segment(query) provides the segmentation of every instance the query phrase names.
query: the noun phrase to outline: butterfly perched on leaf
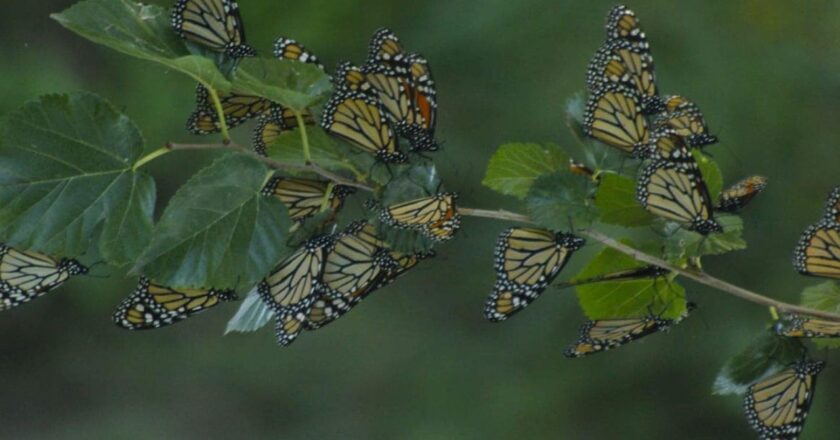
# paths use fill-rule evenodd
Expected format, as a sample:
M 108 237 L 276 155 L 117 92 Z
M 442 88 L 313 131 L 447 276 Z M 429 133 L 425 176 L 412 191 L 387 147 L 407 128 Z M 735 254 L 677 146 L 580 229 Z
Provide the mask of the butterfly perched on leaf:
M 589 321 L 581 327 L 578 340 L 564 351 L 564 355 L 571 358 L 576 358 L 598 353 L 622 346 L 646 336 L 659 332 L 666 331 L 686 318 L 691 311 L 697 306 L 689 302 L 683 315 L 675 319 L 665 319 L 658 315 L 651 313 L 639 318 L 625 318 L 598 320 Z
M 774 331 L 781 336 L 803 338 L 833 338 L 840 337 L 840 322 L 831 321 L 827 320 L 793 314 L 788 314 L 781 317 L 774 326 Z
M 64 258 L 55 258 L 38 252 L 26 250 L 19 250 L 4 244 L 0 244 L 0 311 L 9 310 L 43 295 L 60 286 L 73 276 L 87 274 L 89 269 L 74 259 Z
M 823 219 L 806 230 L 800 239 L 794 253 L 794 266 L 799 273 L 806 275 L 840 279 L 840 217 L 840 187 L 836 187 L 830 195 L 827 202 Z
M 821 361 L 802 360 L 777 373 L 752 384 L 748 389 L 743 404 L 749 424 L 758 432 L 761 439 L 796 439 L 802 430 L 813 399 L 816 385 L 816 378 L 826 364 Z
M 715 209 L 716 211 L 733 213 L 739 211 L 753 200 L 753 198 L 759 194 L 766 188 L 768 180 L 764 177 L 760 176 L 751 176 L 738 182 L 732 186 L 722 191 Z
M 654 160 L 643 171 L 637 185 L 637 199 L 647 211 L 659 217 L 678 223 L 688 229 L 704 235 L 724 230 L 714 218 L 714 209 L 707 186 L 693 157 L 686 151 L 672 153 L 675 157 L 679 156 L 682 160 Z
M 399 142 L 393 125 L 386 115 L 385 111 L 379 101 L 361 92 L 348 90 L 343 91 L 339 90 L 332 97 L 325 107 L 322 117 L 321 126 L 330 134 L 345 140 L 355 147 L 372 155 L 384 163 L 404 163 L 407 159 L 406 155 L 399 150 Z
M 234 290 L 178 288 L 168 287 L 157 283 L 146 277 L 141 277 L 138 285 L 134 292 L 119 305 L 112 318 L 117 325 L 128 330 L 138 330 L 155 329 L 176 323 L 216 306 L 222 302 L 237 300 Z
M 436 195 L 394 204 L 383 208 L 380 212 L 380 220 L 384 223 L 400 229 L 416 230 L 432 241 L 445 241 L 451 239 L 460 227 L 460 215 L 455 204 L 458 195 L 454 193 L 441 193 Z
M 691 147 L 700 148 L 708 145 L 717 143 L 719 141 L 717 137 L 709 133 L 709 129 L 706 121 L 699 107 L 693 102 L 682 96 L 677 95 L 674 95 L 663 98 L 665 111 L 656 117 L 653 123 L 654 127 L 665 127 L 673 129 L 678 134 L 686 138 L 687 142 Z
M 277 340 L 280 345 L 287 346 L 295 340 L 303 328 L 307 316 L 318 298 L 318 289 L 322 283 L 321 278 L 324 268 L 326 254 L 332 246 L 334 240 L 332 236 L 322 235 L 309 240 L 288 257 L 279 263 L 272 271 L 258 286 L 257 290 L 262 300 L 275 315 Z
M 297 178 L 274 177 L 263 187 L 262 194 L 269 196 L 274 196 L 286 205 L 291 219 L 295 221 L 301 221 L 314 215 L 324 209 L 331 209 L 334 213 L 339 211 L 343 205 L 345 198 L 354 193 L 356 189 L 342 185 L 333 185 L 329 182 L 311 179 Z
M 607 85 L 600 90 L 591 94 L 585 110 L 583 126 L 584 131 L 588 136 L 615 148 L 627 154 L 638 156 L 644 152 L 650 140 L 650 132 L 647 120 L 642 112 L 641 103 L 637 95 L 625 87 L 617 85 Z
M 538 298 L 545 289 L 559 274 L 574 253 L 586 243 L 583 239 L 570 234 L 532 228 L 510 228 L 500 235 L 495 249 L 495 262 L 496 282 L 485 306 L 485 316 L 488 320 L 496 322 L 505 320 L 525 307 Z
M 238 58 L 256 55 L 255 49 L 246 44 L 245 31 L 237 3 L 233 0 L 179 0 L 172 11 L 171 22 L 173 28 L 178 35 L 185 40 L 202 46 L 216 52 L 222 52 L 233 58 Z

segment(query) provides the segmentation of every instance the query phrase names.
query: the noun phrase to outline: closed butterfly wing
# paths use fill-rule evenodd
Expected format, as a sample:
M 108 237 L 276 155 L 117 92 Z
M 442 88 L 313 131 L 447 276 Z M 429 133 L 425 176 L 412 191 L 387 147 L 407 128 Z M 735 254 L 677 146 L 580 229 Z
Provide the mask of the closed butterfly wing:
M 642 31 L 639 20 L 634 12 L 625 6 L 619 5 L 613 8 L 608 14 L 606 28 L 608 41 L 617 41 L 617 40 L 647 44 L 647 40 L 644 32 Z
M 86 274 L 89 268 L 72 259 L 58 259 L 38 252 L 19 250 L 6 245 L 0 245 L 0 311 L 8 310 L 30 301 L 60 286 L 72 276 Z
M 398 38 L 390 29 L 384 28 L 379 28 L 374 34 L 371 39 L 369 46 L 369 50 L 367 64 L 379 64 L 392 61 L 394 58 L 403 53 L 403 49 Z
M 796 439 L 801 432 L 813 399 L 816 383 L 816 377 L 824 367 L 824 362 L 803 360 L 780 372 L 755 383 L 748 388 L 744 401 L 744 407 L 748 422 L 759 434 L 761 439 Z
M 215 306 L 222 302 L 235 300 L 236 296 L 234 290 L 198 289 L 174 288 L 161 285 L 152 281 L 145 277 L 141 277 L 139 284 L 134 293 L 124 300 L 118 307 L 112 318 L 117 325 L 129 330 L 139 330 L 154 329 L 170 325 L 181 321 Z
M 639 155 L 645 149 L 650 139 L 650 135 L 647 121 L 642 113 L 641 104 L 636 94 L 621 86 L 607 86 L 598 92 L 591 95 L 588 101 L 584 117 L 584 130 L 587 135 L 599 141 L 618 149 L 627 154 Z
M 840 323 L 811 317 L 790 314 L 783 316 L 774 326 L 775 333 L 781 336 L 803 338 L 833 338 L 840 337 Z
M 270 179 L 262 191 L 263 195 L 274 196 L 287 206 L 291 220 L 300 221 L 310 217 L 324 209 L 330 209 L 335 212 L 340 210 L 346 197 L 356 191 L 352 188 L 341 185 L 331 185 L 329 182 L 302 178 L 288 178 L 277 177 Z
M 675 95 L 664 98 L 664 113 L 654 120 L 654 126 L 670 128 L 686 139 L 688 144 L 692 147 L 699 148 L 719 142 L 717 137 L 709 133 L 709 129 L 706 121 L 698 106 L 693 102 L 684 97 Z
M 258 96 L 233 92 L 219 95 L 219 99 L 227 128 L 233 128 L 242 124 L 251 119 L 263 116 L 268 116 L 272 110 L 273 104 L 269 101 Z M 203 135 L 215 133 L 221 131 L 221 124 L 214 106 L 210 101 L 209 92 L 199 83 L 196 93 L 196 109 L 187 122 L 187 128 L 191 133 Z
M 255 50 L 246 44 L 244 27 L 237 4 L 234 0 L 179 0 L 174 7 L 171 19 L 173 28 L 178 35 L 185 40 L 202 46 L 217 52 L 223 52 L 234 58 L 256 55 Z
M 755 196 L 763 192 L 767 185 L 767 179 L 761 176 L 751 176 L 738 182 L 732 186 L 722 191 L 716 207 L 716 211 L 734 213 L 739 211 L 751 202 Z
M 532 303 L 556 277 L 567 263 L 572 254 L 585 244 L 584 240 L 570 234 L 556 233 L 547 230 L 530 228 L 511 228 L 500 235 L 496 246 L 495 257 L 496 284 L 485 305 L 485 315 L 487 319 L 495 322 L 504 320 Z
M 375 156 L 381 161 L 387 163 L 401 163 L 406 161 L 406 156 L 398 150 L 399 146 L 394 129 L 379 102 L 360 92 L 344 91 L 335 94 L 325 107 L 322 118 L 322 127 L 330 134 L 348 141 L 355 147 Z
M 606 42 L 603 47 L 596 52 L 587 70 L 587 87 L 591 93 L 597 93 L 608 85 L 617 85 L 624 86 L 633 91 L 638 95 L 643 113 L 650 114 L 661 112 L 663 105 L 658 95 L 658 90 L 656 85 L 653 59 L 646 45 L 633 44 L 622 40 Z
M 807 229 L 801 238 L 794 253 L 794 267 L 803 275 L 840 279 L 840 224 L 832 221 L 823 220 Z
M 460 216 L 455 205 L 456 193 L 442 193 L 434 196 L 413 200 L 389 206 L 381 211 L 380 218 L 383 222 L 395 227 L 404 229 L 417 230 L 433 241 L 445 241 L 451 239 L 460 227 Z
M 825 211 L 825 218 L 828 222 L 832 222 L 840 224 L 840 186 L 835 187 L 829 196 L 826 206 Z
M 273 52 L 276 58 L 283 60 L 299 61 L 300 62 L 313 64 L 324 71 L 324 67 L 317 56 L 313 53 L 307 50 L 304 45 L 295 40 L 289 38 L 281 37 L 275 41 Z
M 713 208 L 707 187 L 701 175 L 694 162 L 673 162 L 665 160 L 657 160 L 652 163 L 644 170 L 637 186 L 637 198 L 644 208 L 656 216 L 679 223 L 688 229 L 706 235 L 715 232 L 722 232 L 722 228 L 713 217 Z

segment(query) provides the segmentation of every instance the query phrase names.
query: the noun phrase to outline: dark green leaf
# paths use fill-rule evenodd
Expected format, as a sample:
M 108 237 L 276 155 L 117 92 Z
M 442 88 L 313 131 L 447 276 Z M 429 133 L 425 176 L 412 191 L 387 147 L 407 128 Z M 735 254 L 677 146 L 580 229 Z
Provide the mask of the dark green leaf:
M 325 100 L 332 88 L 329 76 L 313 64 L 287 60 L 252 58 L 241 60 L 235 73 L 234 88 L 245 93 L 261 96 L 295 110 L 302 111 Z
M 708 255 L 721 255 L 729 252 L 746 249 L 747 244 L 742 237 L 743 229 L 743 223 L 740 217 L 732 215 L 724 215 L 716 218 L 724 229 L 724 233 L 714 233 L 705 237 L 700 234 L 680 228 L 676 224 L 671 224 L 670 229 L 665 232 L 666 237 L 665 244 L 665 258 L 669 261 L 676 262 L 691 257 L 696 257 Z
M 181 39 L 171 28 L 169 11 L 157 5 L 145 5 L 126 0 L 85 0 L 60 13 L 50 15 L 63 26 L 89 40 L 106 46 L 130 56 L 158 63 L 183 73 L 221 92 L 227 92 L 231 86 L 211 59 L 196 55 L 190 55 Z
M 1 127 L 3 142 L 0 152 L 0 220 L 2 240 L 26 248 L 62 256 L 76 256 L 88 249 L 91 241 L 98 238 L 101 253 L 111 264 L 120 265 L 130 262 L 147 242 L 151 230 L 154 199 L 154 181 L 147 175 L 134 172 L 132 167 L 143 151 L 143 137 L 135 125 L 103 99 L 87 93 L 68 95 L 50 95 L 28 103 L 5 118 Z M 104 221 L 105 227 L 99 232 L 98 228 Z
M 352 152 L 345 146 L 337 142 L 318 127 L 308 126 L 307 130 L 311 159 L 315 163 L 329 171 L 344 172 L 350 171 L 357 176 L 362 175 L 373 163 L 373 158 L 368 154 Z M 269 157 L 285 164 L 302 166 L 307 164 L 299 128 L 281 133 L 278 137 L 267 149 Z M 361 169 L 355 164 L 360 163 L 364 166 L 366 162 L 355 160 L 357 156 L 365 156 L 372 159 L 366 163 L 367 168 Z
M 674 319 L 682 315 L 686 309 L 685 290 L 670 277 L 660 277 L 626 281 L 593 283 L 576 287 L 579 302 L 586 316 L 592 319 L 606 319 L 640 317 L 653 313 L 668 319 Z M 589 262 L 587 266 L 572 279 L 578 281 L 602 275 L 646 266 L 630 257 L 610 248 L 605 248 Z M 624 241 L 625 244 L 635 247 L 632 243 Z
M 537 224 L 553 230 L 568 230 L 570 226 L 583 227 L 589 224 L 597 218 L 598 212 L 593 201 L 590 196 L 591 190 L 591 181 L 572 174 L 567 170 L 562 170 L 538 178 L 531 187 L 526 200 L 529 215 Z
M 729 359 L 718 374 L 713 387 L 713 392 L 720 395 L 737 394 L 743 394 L 749 385 L 784 368 L 791 363 L 802 357 L 804 349 L 800 341 L 794 338 L 786 338 L 777 336 L 769 332 L 764 332 L 758 337 L 741 353 Z
M 615 174 L 607 173 L 601 176 L 595 201 L 600 214 L 600 221 L 604 223 L 631 227 L 644 226 L 650 225 L 655 218 L 643 208 L 636 198 L 636 184 L 633 179 Z
M 502 194 L 509 195 L 524 199 L 535 179 L 555 171 L 568 168 L 569 156 L 558 146 L 551 144 L 542 145 L 536 144 L 508 144 L 500 146 L 489 162 L 486 174 L 482 183 L 486 186 Z
M 716 200 L 722 190 L 723 184 L 722 172 L 716 162 L 712 160 L 709 156 L 702 153 L 699 149 L 693 150 L 693 155 L 699 166 L 710 195 L 712 200 Z
M 252 285 L 266 275 L 285 252 L 287 233 L 291 224 L 288 214 L 280 201 L 275 198 L 260 195 L 260 191 L 271 172 L 259 161 L 246 155 L 230 154 L 220 158 L 194 176 L 173 196 L 154 231 L 151 242 L 135 265 L 134 273 L 142 273 L 163 284 L 180 287 L 203 287 L 232 288 Z
M 824 283 L 804 289 L 802 293 L 802 305 L 808 307 L 823 311 L 835 313 L 840 313 L 840 285 L 833 281 L 828 281 Z M 811 339 L 817 347 L 822 348 L 836 349 L 840 347 L 840 340 L 836 339 L 818 338 Z
M 274 314 L 265 304 L 258 295 L 255 287 L 242 302 L 237 312 L 229 321 L 226 327 L 225 334 L 236 332 L 242 333 L 253 332 L 258 330 L 270 322 Z

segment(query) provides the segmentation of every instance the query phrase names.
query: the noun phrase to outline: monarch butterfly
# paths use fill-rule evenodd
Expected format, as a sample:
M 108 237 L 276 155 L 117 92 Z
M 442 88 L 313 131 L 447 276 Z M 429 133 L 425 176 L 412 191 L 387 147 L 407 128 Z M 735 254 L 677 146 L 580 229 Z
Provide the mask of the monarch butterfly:
M 257 291 L 264 303 L 275 313 L 276 321 L 276 332 L 278 344 L 286 346 L 294 341 L 302 329 L 307 316 L 318 297 L 316 293 L 321 283 L 321 275 L 323 271 L 325 254 L 332 245 L 333 240 L 331 236 L 322 235 L 309 240 L 295 252 L 277 265 L 274 269 L 258 286 Z
M 233 128 L 242 124 L 251 119 L 269 114 L 272 110 L 273 104 L 269 100 L 253 95 L 235 93 L 219 95 L 219 99 L 227 128 Z M 221 131 L 221 125 L 214 107 L 210 100 L 209 93 L 205 87 L 199 84 L 196 90 L 196 109 L 187 121 L 187 129 L 194 134 L 205 135 Z
M 268 146 L 273 144 L 279 137 L 282 133 L 298 126 L 294 113 L 289 109 L 278 106 L 275 106 L 268 117 L 264 115 L 259 117 L 259 123 L 254 131 L 253 137 L 254 149 L 257 153 L 264 156 L 268 154 Z M 306 125 L 310 125 L 314 123 L 310 112 L 305 112 L 304 119 Z
M 398 228 L 417 230 L 433 241 L 445 241 L 451 239 L 460 227 L 461 218 L 455 205 L 457 194 L 453 193 L 441 193 L 434 196 L 422 198 L 389 206 L 380 212 L 380 219 L 385 223 Z
M 838 217 L 840 198 L 840 187 L 836 187 L 831 193 L 828 198 L 823 219 L 806 230 L 800 239 L 794 253 L 794 266 L 801 274 L 806 275 L 840 279 L 840 224 Z
M 574 174 L 591 178 L 594 178 L 595 174 L 595 171 L 580 162 L 575 161 L 574 159 L 570 158 L 569 161 L 569 171 Z
M 671 129 L 658 129 L 651 134 L 651 140 L 648 146 L 639 154 L 646 159 L 670 161 L 671 162 L 677 162 L 693 168 L 695 168 L 694 159 L 684 138 Z
M 349 62 L 343 62 L 339 64 L 333 77 L 333 82 L 336 90 L 343 91 L 347 90 L 355 92 L 368 92 L 372 86 L 367 81 L 366 76 L 362 69 Z
M 343 205 L 344 199 L 351 194 L 355 193 L 355 189 L 342 185 L 336 185 L 332 186 L 329 182 L 310 179 L 276 177 L 269 180 L 262 191 L 263 195 L 274 196 L 286 205 L 291 219 L 295 221 L 301 221 L 319 212 L 326 201 L 328 208 L 335 212 L 339 211 Z M 329 190 L 329 196 L 326 195 Z
M 280 37 L 275 42 L 273 52 L 276 58 L 282 60 L 290 60 L 313 64 L 323 71 L 325 68 L 316 55 L 309 51 L 301 44 L 295 40 L 290 38 Z
M 571 287 L 602 282 L 617 282 L 635 280 L 649 278 L 658 278 L 670 274 L 670 270 L 653 265 L 650 265 L 637 268 L 628 269 L 600 275 L 586 279 L 582 279 L 560 284 L 561 288 Z
M 653 214 L 678 223 L 689 229 L 705 235 L 715 232 L 723 232 L 722 226 L 713 218 L 713 207 L 706 185 L 694 161 L 690 157 L 684 162 L 675 162 L 664 160 L 656 160 L 645 169 L 637 185 L 637 198 L 644 208 Z
M 639 21 L 634 12 L 623 5 L 616 5 L 608 14 L 606 29 L 608 41 L 623 40 L 641 42 L 646 42 L 646 38 L 645 34 L 641 29 Z
M 138 286 L 132 294 L 121 302 L 112 317 L 113 321 L 119 326 L 129 330 L 138 330 L 155 329 L 176 323 L 217 305 L 221 302 L 236 300 L 237 296 L 233 290 L 200 289 L 178 289 L 164 286 L 156 283 L 145 277 L 141 277 Z
M 627 154 L 638 155 L 642 153 L 649 141 L 650 137 L 647 121 L 641 111 L 641 104 L 636 94 L 621 86 L 613 85 L 608 85 L 590 96 L 584 116 L 584 132 L 595 139 L 620 150 Z
M 781 336 L 805 338 L 831 338 L 840 337 L 840 323 L 831 321 L 791 314 L 786 314 L 774 326 L 775 332 Z
M 368 59 L 368 63 L 378 63 L 389 62 L 399 55 L 403 54 L 403 49 L 398 38 L 390 29 L 384 28 L 379 28 L 374 34 L 370 41 Z
M 352 143 L 355 147 L 374 155 L 381 161 L 387 163 L 403 163 L 408 159 L 399 149 L 399 142 L 391 125 L 378 101 L 359 92 L 349 91 L 340 91 L 335 93 L 326 106 L 322 118 L 321 125 L 328 133 L 344 139 Z
M 336 320 L 348 312 L 352 309 L 352 305 L 342 297 L 323 292 L 319 292 L 317 297 L 309 311 L 303 324 L 304 328 L 311 331 L 319 329 Z
M 654 126 L 659 127 L 667 127 L 672 129 L 681 136 L 685 137 L 690 146 L 697 148 L 716 143 L 719 141 L 716 136 L 709 134 L 709 130 L 704 117 L 698 106 L 693 102 L 682 96 L 675 95 L 664 98 L 664 112 L 654 120 Z
M 733 213 L 738 211 L 750 203 L 753 198 L 759 194 L 766 188 L 768 180 L 764 177 L 760 176 L 751 176 L 740 181 L 722 192 L 715 209 L 720 212 L 728 212 Z
M 780 372 L 753 384 L 748 388 L 744 401 L 744 406 L 748 422 L 759 434 L 761 439 L 796 439 L 801 432 L 813 399 L 816 383 L 816 377 L 824 367 L 825 363 L 821 361 L 803 360 L 792 365 Z
M 567 348 L 564 352 L 565 356 L 571 358 L 582 357 L 616 348 L 651 334 L 658 332 L 666 331 L 686 318 L 696 307 L 693 303 L 688 303 L 683 315 L 675 319 L 664 319 L 657 315 L 650 313 L 644 317 L 636 318 L 613 319 L 588 321 L 581 327 L 578 341 Z
M 662 111 L 662 105 L 659 97 L 655 79 L 654 62 L 647 44 L 632 43 L 622 40 L 609 41 L 598 50 L 587 68 L 587 87 L 591 93 L 596 93 L 609 84 L 624 85 L 638 94 L 643 112 L 647 114 L 652 114 Z
M 89 269 L 74 259 L 63 258 L 59 259 L 33 251 L 24 251 L 13 248 L 4 244 L 0 244 L 0 311 L 8 310 L 30 301 L 60 286 L 73 276 L 86 274 Z
M 244 27 L 237 4 L 234 0 L 179 0 L 174 7 L 171 18 L 172 27 L 180 37 L 188 41 L 199 44 L 217 52 L 222 52 L 233 58 L 238 58 L 255 55 L 256 51 L 246 43 Z
M 500 235 L 495 252 L 495 268 L 497 280 L 485 306 L 485 316 L 489 321 L 497 322 L 505 320 L 525 307 L 538 298 L 545 289 L 556 277 L 567 263 L 574 252 L 585 244 L 584 240 L 571 234 L 559 233 L 541 229 L 525 228 L 510 228 Z

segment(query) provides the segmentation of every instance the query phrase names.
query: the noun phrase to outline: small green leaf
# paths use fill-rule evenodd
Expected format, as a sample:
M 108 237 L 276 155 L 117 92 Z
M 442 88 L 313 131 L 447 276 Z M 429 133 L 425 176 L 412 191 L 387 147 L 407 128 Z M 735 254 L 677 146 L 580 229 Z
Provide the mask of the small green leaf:
M 252 285 L 266 275 L 285 252 L 287 235 L 291 222 L 282 203 L 275 198 L 262 196 L 260 192 L 270 171 L 259 161 L 246 155 L 229 154 L 218 159 L 212 164 L 195 175 L 177 191 L 170 201 L 153 233 L 151 242 L 137 262 L 133 272 L 144 274 L 163 284 L 180 287 L 203 287 L 232 288 Z
M 538 224 L 544 227 L 555 230 L 568 230 L 570 226 L 581 227 L 588 225 L 597 218 L 598 212 L 593 200 L 589 197 L 592 190 L 591 181 L 572 174 L 567 170 L 562 170 L 538 178 L 531 187 L 526 200 L 529 215 Z
M 551 144 L 542 145 L 536 144 L 505 144 L 498 148 L 490 160 L 483 183 L 486 186 L 502 194 L 509 195 L 524 199 L 535 179 L 549 173 L 568 168 L 569 156 L 558 146 Z
M 77 256 L 88 249 L 91 241 L 99 239 L 100 250 L 107 261 L 118 266 L 129 262 L 148 241 L 151 230 L 154 199 L 154 182 L 149 175 L 134 172 L 132 167 L 142 153 L 144 140 L 138 128 L 125 116 L 100 97 L 85 92 L 69 95 L 49 95 L 27 103 L 20 109 L 6 116 L 0 127 L 3 141 L 0 153 L 0 237 L 5 242 L 59 256 Z M 104 221 L 106 227 L 98 229 Z
M 735 394 L 742 395 L 751 384 L 784 368 L 802 357 L 805 349 L 798 339 L 781 337 L 769 332 L 764 332 L 751 343 L 744 351 L 729 359 L 719 372 L 713 387 L 713 394 L 724 395 Z
M 636 198 L 636 182 L 631 178 L 610 173 L 606 173 L 601 176 L 595 201 L 601 215 L 600 221 L 604 223 L 631 227 L 646 226 L 651 224 L 655 218 L 643 208 Z
M 625 281 L 604 282 L 582 285 L 576 287 L 579 302 L 586 316 L 592 319 L 608 319 L 641 317 L 653 313 L 667 319 L 674 319 L 682 315 L 686 309 L 685 289 L 670 278 L 662 277 Z M 646 265 L 628 256 L 610 248 L 605 248 L 589 262 L 587 266 L 572 279 L 577 281 L 625 270 L 638 268 Z M 635 247 L 632 243 L 623 240 L 625 244 Z
M 168 10 L 156 5 L 146 5 L 127 0 L 86 0 L 76 4 L 62 12 L 50 15 L 61 25 L 87 39 L 106 46 L 130 56 L 158 63 L 183 73 L 221 92 L 228 92 L 231 86 L 212 60 L 198 55 L 190 55 L 183 41 L 172 29 Z
M 263 97 L 295 110 L 302 111 L 324 101 L 332 90 L 332 86 L 328 75 L 319 68 L 313 64 L 287 60 L 255 58 L 248 58 L 241 60 L 235 73 L 234 89 L 245 93 Z
M 669 229 L 665 233 L 667 237 L 665 241 L 665 257 L 668 261 L 675 262 L 691 257 L 698 257 L 708 255 L 721 255 L 729 252 L 746 249 L 747 244 L 742 237 L 743 229 L 743 222 L 740 217 L 733 215 L 723 215 L 716 218 L 724 229 L 724 233 L 712 233 L 705 237 L 700 234 L 680 228 L 678 225 L 671 223 Z
M 708 155 L 704 154 L 698 149 L 693 149 L 693 155 L 699 166 L 702 175 L 707 187 L 712 200 L 716 200 L 722 190 L 723 184 L 722 172 L 716 162 L 711 159 Z
M 347 147 L 336 141 L 319 128 L 308 126 L 307 131 L 311 158 L 313 162 L 330 171 L 351 171 L 355 174 L 362 172 L 357 164 L 364 166 L 363 170 L 369 169 L 374 163 L 372 156 L 352 151 Z M 280 162 L 291 165 L 303 166 L 307 164 L 304 152 L 300 129 L 295 129 L 281 133 L 275 141 L 266 148 L 269 157 Z
M 226 327 L 225 335 L 235 332 L 244 333 L 253 332 L 258 330 L 270 322 L 274 314 L 259 297 L 255 287 L 242 302 L 236 314 L 231 318 Z
M 809 287 L 803 290 L 801 304 L 804 306 L 827 312 L 840 313 L 840 285 L 833 281 L 827 281 L 827 282 L 814 286 Z M 836 339 L 820 338 L 814 338 L 810 340 L 819 348 L 835 349 L 840 348 L 840 340 Z

